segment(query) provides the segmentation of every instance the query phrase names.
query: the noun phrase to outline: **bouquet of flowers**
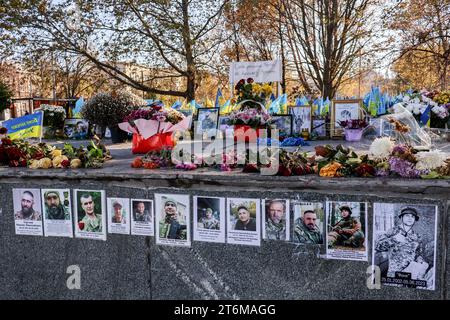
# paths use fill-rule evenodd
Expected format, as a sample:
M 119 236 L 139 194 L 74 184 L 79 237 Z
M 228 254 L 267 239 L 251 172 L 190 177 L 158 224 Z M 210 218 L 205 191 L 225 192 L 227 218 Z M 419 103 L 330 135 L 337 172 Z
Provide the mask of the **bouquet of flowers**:
M 142 107 L 133 111 L 124 118 L 122 123 L 118 125 L 122 130 L 133 134 L 133 139 L 132 152 L 136 154 L 144 154 L 153 151 L 159 151 L 165 148 L 170 148 L 174 146 L 174 142 L 172 138 L 172 133 L 179 130 L 183 131 L 188 129 L 191 122 L 192 116 L 186 117 L 180 112 L 170 108 L 165 108 L 160 104 L 154 104 L 149 107 Z
M 339 124 L 342 128 L 347 129 L 363 129 L 369 125 L 365 119 L 352 119 L 350 120 L 339 121 Z
M 260 109 L 264 103 L 267 98 L 269 98 L 272 93 L 272 86 L 267 83 L 261 85 L 254 82 L 253 78 L 248 78 L 247 81 L 241 79 L 235 86 L 235 93 L 238 98 L 236 102 L 239 104 L 242 104 L 241 108 L 253 108 Z
M 232 112 L 229 117 L 229 125 L 246 125 L 255 128 L 268 125 L 271 121 L 271 117 L 264 108 L 259 109 L 249 108 L 248 109 L 240 110 Z
M 100 144 L 98 139 L 94 144 L 93 140 L 86 148 L 82 146 L 77 148 L 68 143 L 64 145 L 63 150 L 45 143 L 31 144 L 27 141 L 19 139 L 13 140 L 6 138 L 2 138 L 0 146 L 0 165 L 7 165 L 11 167 L 28 167 L 32 169 L 67 168 L 77 169 L 82 167 L 87 168 L 102 168 L 103 162 L 111 158 L 109 152 L 104 145 Z
M 39 109 L 36 110 L 39 111 L 44 111 L 43 125 L 56 128 L 60 128 L 64 125 L 64 121 L 66 117 L 66 113 L 64 108 L 61 106 L 42 104 Z

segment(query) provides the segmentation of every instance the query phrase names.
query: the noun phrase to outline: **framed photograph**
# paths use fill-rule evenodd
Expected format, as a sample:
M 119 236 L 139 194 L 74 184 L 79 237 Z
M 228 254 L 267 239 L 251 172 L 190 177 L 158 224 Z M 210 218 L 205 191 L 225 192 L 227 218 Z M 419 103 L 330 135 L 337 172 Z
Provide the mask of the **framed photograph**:
M 192 121 L 193 115 L 193 111 L 191 110 L 177 110 L 181 113 L 186 117 L 192 116 L 190 126 L 189 124 L 189 128 L 191 128 L 193 123 Z
M 102 240 L 106 241 L 106 199 L 104 190 L 82 190 L 76 189 L 74 192 L 74 208 L 75 214 L 74 218 L 75 230 L 75 237 L 80 238 Z
M 16 235 L 29 235 L 42 236 L 43 234 L 41 206 L 41 189 L 13 189 L 13 202 L 15 226 Z
M 219 108 L 199 108 L 198 111 L 196 120 L 195 135 L 202 136 L 206 133 L 207 139 L 211 137 L 216 136 L 217 129 L 219 116 Z
M 312 111 L 311 106 L 296 106 L 290 108 L 290 114 L 292 115 L 293 119 L 293 134 L 297 134 L 299 135 L 302 133 L 303 129 L 307 129 L 310 134 L 312 130 Z
M 131 199 L 132 209 L 131 234 L 134 235 L 154 236 L 154 218 L 153 201 L 146 199 Z
M 276 115 L 272 116 L 272 127 L 278 129 L 279 131 L 279 136 L 291 136 L 292 134 L 292 114 L 287 114 L 289 115 Z
M 69 139 L 80 140 L 88 139 L 89 137 L 89 123 L 87 120 L 81 119 L 65 119 L 64 126 L 64 132 L 65 136 Z
M 361 112 L 362 100 L 360 99 L 353 100 L 332 100 L 331 113 L 330 135 L 333 139 L 333 137 L 343 137 L 343 130 L 339 123 L 341 121 L 357 119 L 362 119 L 362 110 Z
M 327 259 L 349 260 L 360 261 L 368 261 L 368 251 L 367 240 L 368 236 L 367 229 L 367 213 L 368 203 L 364 202 L 336 202 L 328 201 L 326 209 L 327 231 L 326 235 L 327 239 L 326 254 Z
M 263 212 L 262 214 L 264 219 L 263 226 L 263 238 L 269 240 L 276 240 L 289 241 L 290 219 L 290 215 L 289 200 L 283 199 L 264 199 L 263 206 L 262 205 Z
M 316 134 L 317 136 L 317 138 L 326 138 L 327 136 L 327 129 L 326 120 L 324 119 L 314 119 L 312 122 L 312 132 Z
M 234 198 L 228 198 L 227 209 L 228 209 L 227 230 L 227 242 L 231 244 L 239 244 L 255 246 L 260 246 L 260 227 L 261 229 L 260 199 Z
M 41 189 L 42 196 L 44 229 L 44 233 L 46 237 L 51 236 L 68 237 L 73 238 L 73 233 L 72 210 L 70 193 L 70 189 Z
M 373 210 L 373 235 L 372 264 L 380 268 L 381 283 L 387 285 L 429 290 L 435 290 L 436 282 L 435 276 L 436 270 L 437 229 L 438 207 L 432 204 L 388 203 L 374 203 Z
M 324 203 L 320 202 L 300 202 L 293 205 L 294 211 L 293 242 L 295 243 L 308 245 L 313 244 L 319 245 L 323 244 L 324 237 L 323 233 L 325 221 Z
M 108 229 L 109 233 L 118 234 L 130 234 L 130 199 L 126 198 L 107 198 L 108 225 Z
M 174 194 L 155 194 L 155 205 L 156 239 L 156 244 L 161 245 L 168 245 L 190 247 L 191 243 L 190 226 L 190 195 Z
M 194 240 L 199 241 L 222 243 L 225 243 L 225 198 L 194 196 L 194 216 L 195 214 L 194 223 Z

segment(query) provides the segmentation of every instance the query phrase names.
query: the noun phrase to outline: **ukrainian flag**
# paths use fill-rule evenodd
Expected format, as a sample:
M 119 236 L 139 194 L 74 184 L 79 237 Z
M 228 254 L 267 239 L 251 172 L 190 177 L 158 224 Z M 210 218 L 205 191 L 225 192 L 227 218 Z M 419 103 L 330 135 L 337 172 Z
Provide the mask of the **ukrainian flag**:
M 32 137 L 40 138 L 42 134 L 43 112 L 36 112 L 36 113 L 17 118 L 12 119 L 5 121 L 1 125 L 8 129 L 8 134 L 9 138 L 13 140 L 17 139 L 34 138 Z

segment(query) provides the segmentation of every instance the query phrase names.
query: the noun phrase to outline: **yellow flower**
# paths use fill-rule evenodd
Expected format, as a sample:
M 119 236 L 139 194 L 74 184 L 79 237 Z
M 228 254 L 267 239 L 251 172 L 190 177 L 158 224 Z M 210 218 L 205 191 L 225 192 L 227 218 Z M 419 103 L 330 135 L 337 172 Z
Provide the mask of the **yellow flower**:
M 38 167 L 40 168 L 47 169 L 52 167 L 52 160 L 49 158 L 43 158 L 39 160 L 39 164 Z
M 339 163 L 337 162 L 333 162 L 321 168 L 320 173 L 319 171 L 319 176 L 324 177 L 338 177 L 342 175 L 337 171 L 342 168 L 342 165 Z
M 81 167 L 81 163 L 82 164 L 80 159 L 76 158 L 77 159 L 72 159 L 70 163 L 70 168 L 74 169 L 79 168 Z
M 53 167 L 58 168 L 62 168 L 62 167 L 61 163 L 65 160 L 69 160 L 68 159 L 67 157 L 63 155 L 64 156 L 58 156 L 54 158 L 52 162 L 53 166 Z
M 253 85 L 252 83 L 252 94 L 257 95 L 259 95 L 260 94 L 262 90 L 262 86 L 258 84 L 254 83 Z
M 34 169 L 38 169 L 39 167 L 39 165 L 40 161 L 38 160 L 31 160 L 29 166 L 29 168 Z
M 269 84 L 267 83 L 262 86 L 261 91 L 267 96 L 269 96 L 272 92 L 272 86 Z
M 52 158 L 55 158 L 62 155 L 62 150 L 54 149 L 56 150 L 54 150 L 51 152 Z

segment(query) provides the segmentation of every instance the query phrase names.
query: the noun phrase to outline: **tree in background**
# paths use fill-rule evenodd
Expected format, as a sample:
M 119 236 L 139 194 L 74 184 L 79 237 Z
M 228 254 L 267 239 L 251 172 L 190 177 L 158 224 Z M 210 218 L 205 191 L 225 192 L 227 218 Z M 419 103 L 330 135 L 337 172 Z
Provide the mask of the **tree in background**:
M 10 106 L 12 96 L 13 96 L 12 92 L 8 86 L 3 82 L 0 79 L 0 112 L 1 112 L 6 109 Z
M 54 2 L 43 0 L 20 1 L 12 0 L 5 0 L 5 9 L 0 14 L 0 23 L 7 26 L 15 36 L 17 45 L 21 46 L 25 51 L 34 48 L 71 53 L 87 59 L 103 72 L 129 86 L 149 93 L 176 96 L 191 99 L 195 98 L 196 77 L 199 70 L 210 61 L 222 40 L 221 28 L 218 28 L 224 7 L 229 0 L 182 0 L 160 1 L 124 0 L 103 0 L 79 1 L 65 0 Z M 159 73 L 145 82 L 131 76 L 122 70 L 119 62 L 130 61 L 166 70 L 163 74 Z M 156 78 L 181 78 L 185 80 L 185 87 L 177 89 L 160 88 L 149 85 Z
M 361 59 L 367 61 L 375 48 L 371 49 L 375 27 L 373 23 L 374 11 L 378 9 L 375 5 L 379 2 L 375 0 L 349 0 L 345 1 L 331 0 L 282 0 L 284 13 L 286 18 L 288 41 L 293 57 L 299 80 L 305 88 L 311 88 L 311 84 L 307 80 L 311 80 L 315 87 L 321 91 L 323 96 L 333 98 L 341 84 L 357 70 Z
M 414 87 L 426 87 L 430 89 L 435 89 L 439 88 L 442 90 L 448 89 L 449 83 L 450 47 L 450 0 L 405 0 L 386 8 L 386 24 L 389 29 L 394 30 L 399 33 L 399 56 L 395 65 L 395 70 L 400 80 Z M 436 75 L 438 79 L 438 86 L 432 81 L 426 81 L 426 79 L 421 79 L 420 73 L 426 78 Z M 417 71 L 416 75 L 413 74 Z

